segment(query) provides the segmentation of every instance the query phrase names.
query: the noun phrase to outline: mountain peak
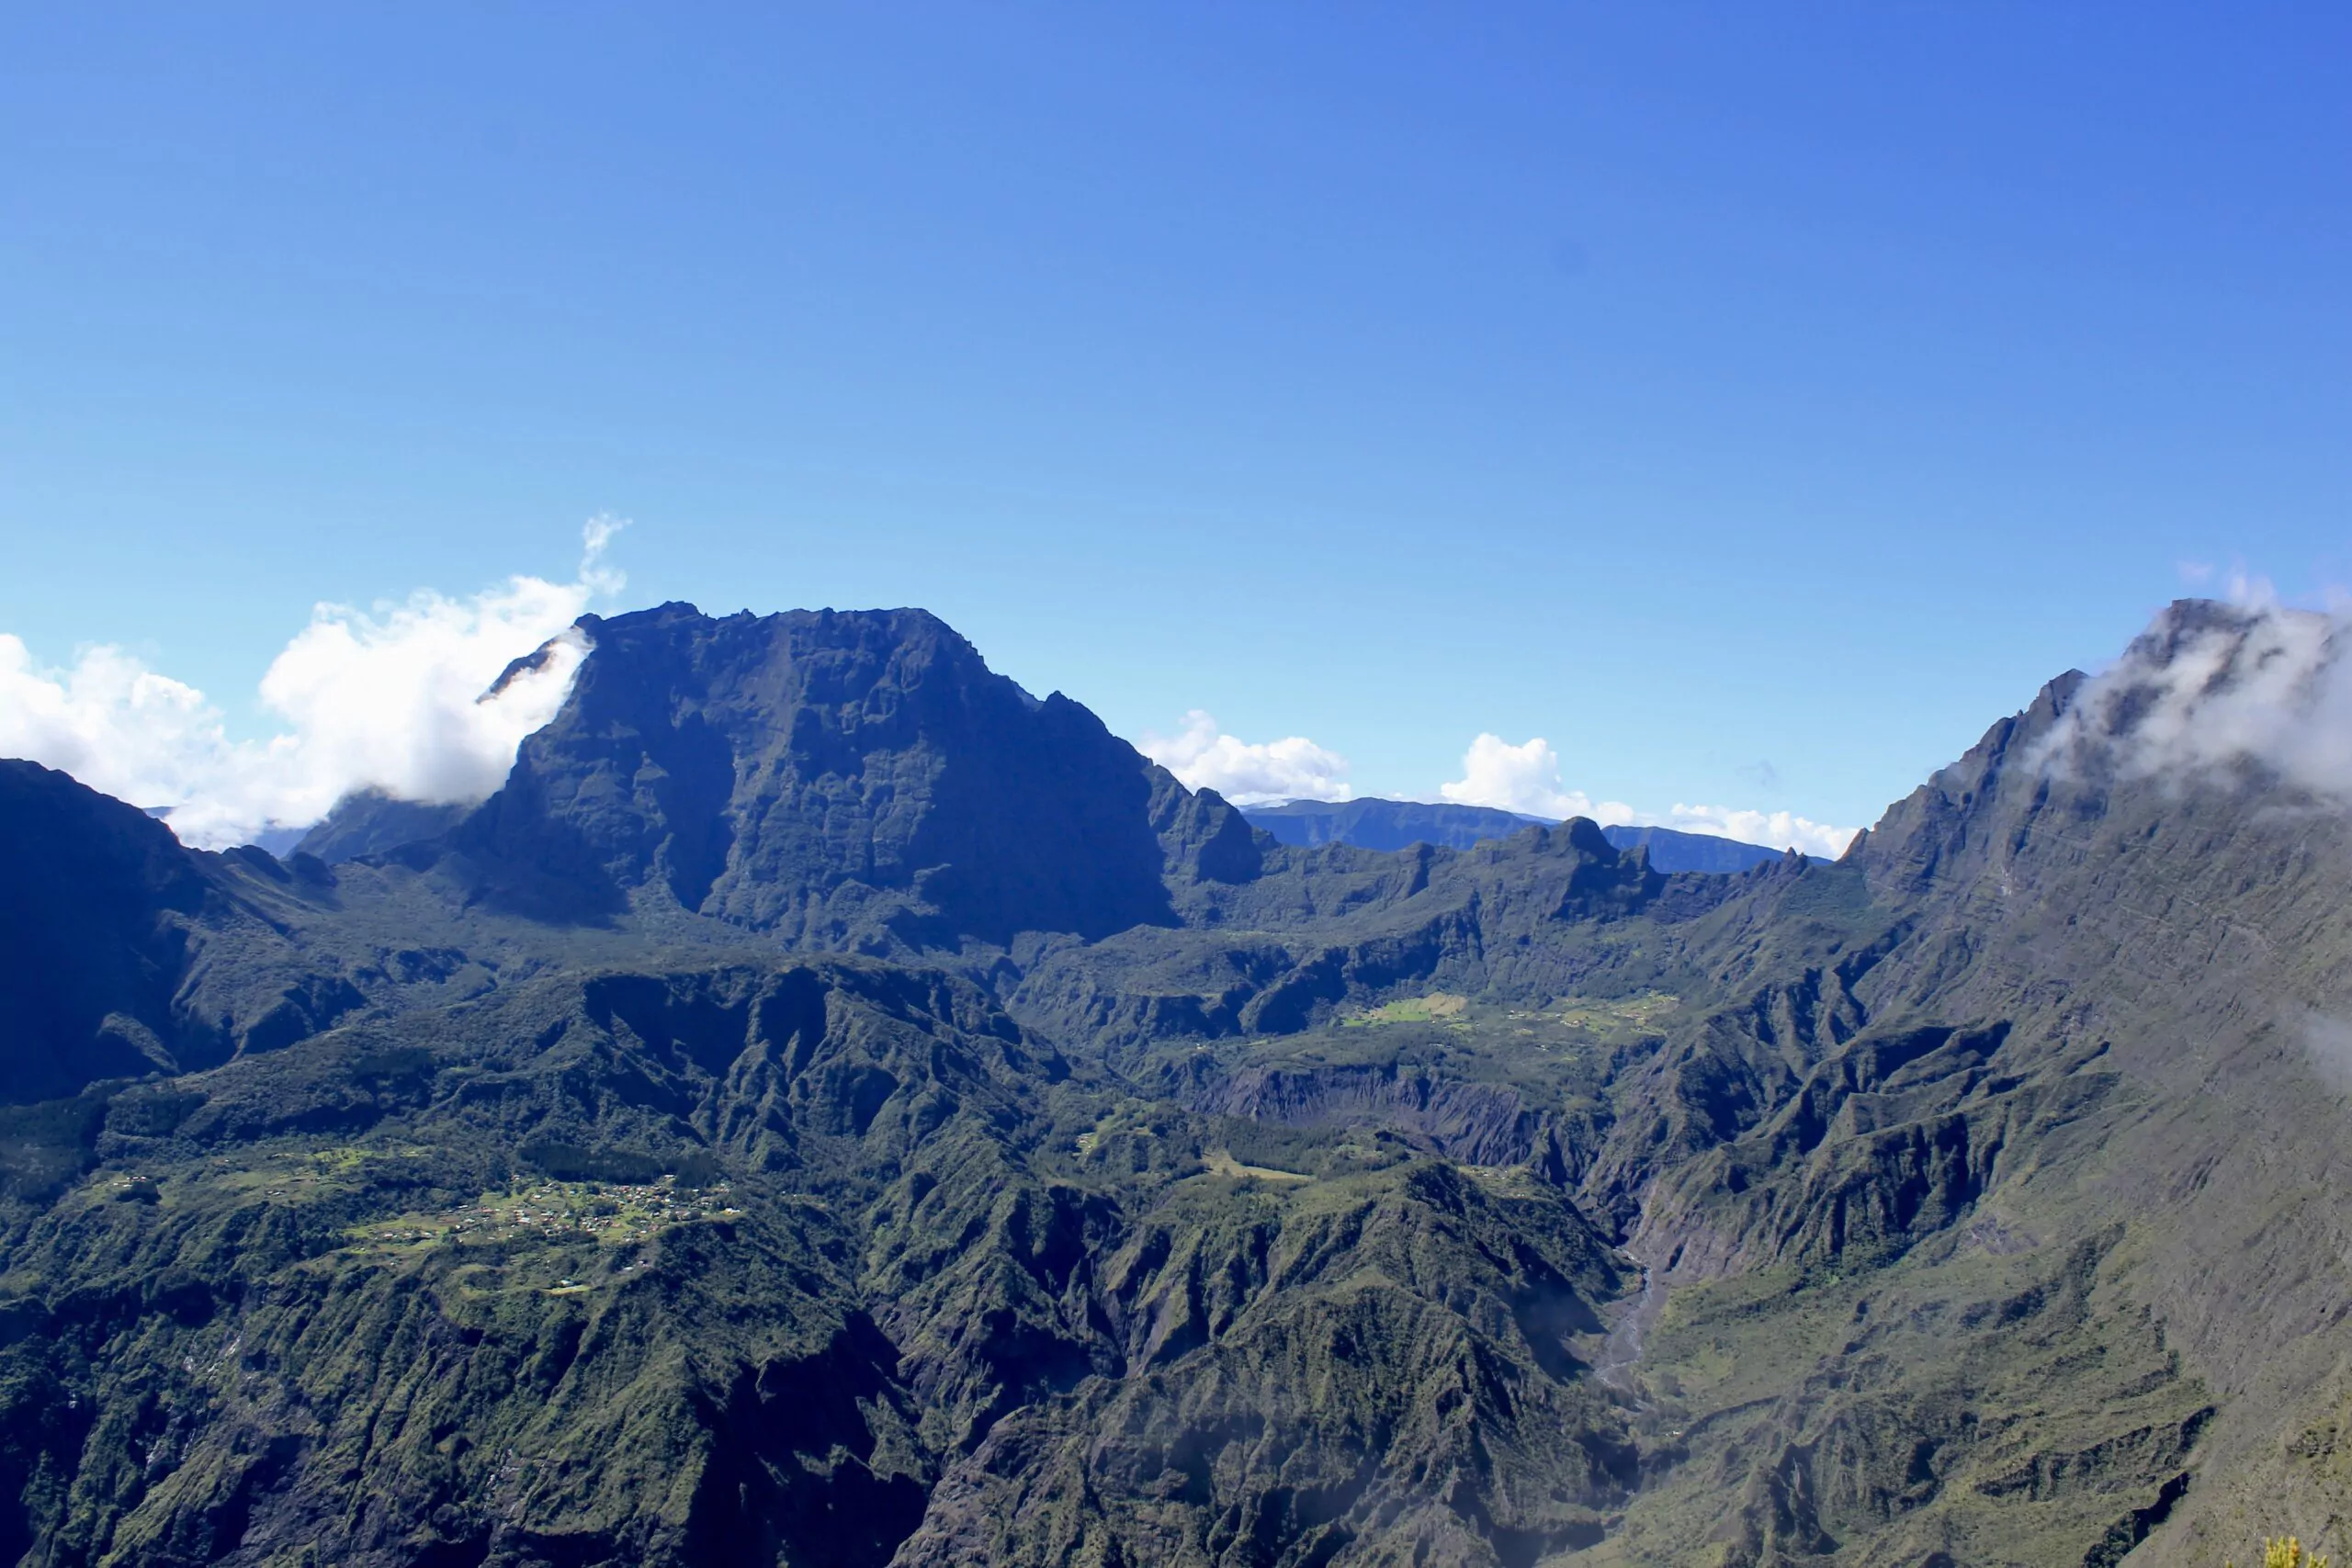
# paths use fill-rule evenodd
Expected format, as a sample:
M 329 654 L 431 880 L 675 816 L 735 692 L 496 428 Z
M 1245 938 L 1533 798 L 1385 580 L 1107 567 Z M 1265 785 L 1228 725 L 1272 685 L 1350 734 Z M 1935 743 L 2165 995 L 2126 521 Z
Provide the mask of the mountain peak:
M 922 609 L 799 611 L 714 617 L 676 603 L 580 623 L 593 646 L 556 719 L 525 741 L 506 786 L 460 828 L 455 840 L 492 879 L 492 893 L 535 903 L 548 878 L 607 912 L 653 893 L 683 908 L 820 945 L 951 944 L 965 934 L 999 942 L 1023 929 L 1094 934 L 1170 919 L 1144 760 L 1081 705 L 1057 694 L 1040 701 L 989 667 L 971 643 Z

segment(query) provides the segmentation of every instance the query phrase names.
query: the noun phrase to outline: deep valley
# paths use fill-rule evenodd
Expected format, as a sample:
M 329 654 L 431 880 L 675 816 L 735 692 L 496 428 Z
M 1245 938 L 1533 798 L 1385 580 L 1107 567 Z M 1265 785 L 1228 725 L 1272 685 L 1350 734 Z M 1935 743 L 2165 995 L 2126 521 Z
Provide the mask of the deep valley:
M 1285 841 L 1148 762 L 1068 696 L 1033 697 L 920 611 L 711 617 L 677 604 L 582 624 L 593 648 L 557 719 L 526 741 L 503 791 L 467 809 L 354 796 L 288 855 L 187 851 L 153 818 L 28 761 L 0 769 L 0 1559 L 28 1563 L 548 1568 L 649 1563 L 1498 1568 L 1610 1564 L 2215 1565 L 2275 1532 L 2352 1549 L 2352 1168 L 2336 1021 L 2352 1017 L 2352 817 L 2259 770 L 2152 773 L 2132 762 L 2133 704 L 2070 673 L 1888 812 L 1842 859 L 1668 873 L 1581 819 L 1459 845 Z M 2150 632 L 2146 660 L 2193 636 L 2230 651 L 2233 612 L 2190 601 Z

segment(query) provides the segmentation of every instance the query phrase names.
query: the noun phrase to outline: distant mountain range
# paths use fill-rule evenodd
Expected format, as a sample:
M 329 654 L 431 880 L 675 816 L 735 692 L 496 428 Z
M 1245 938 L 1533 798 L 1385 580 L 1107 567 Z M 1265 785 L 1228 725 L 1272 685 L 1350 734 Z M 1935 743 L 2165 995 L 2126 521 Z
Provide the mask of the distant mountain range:
M 674 604 L 580 624 L 591 648 L 568 699 L 487 803 L 457 809 L 354 797 L 290 853 L 190 852 L 153 818 L 30 761 L 0 767 L 0 1562 L 428 1568 L 1201 1564 L 1203 1568 L 1975 1565 L 2205 1568 L 2288 1529 L 2340 1552 L 2352 1484 L 2351 817 L 2273 775 L 2134 765 L 2143 695 L 2063 676 L 1889 811 L 1836 863 L 1774 855 L 1736 875 L 1672 875 L 1583 819 L 1548 827 L 1395 803 L 1245 814 L 1153 766 L 1068 696 L 1032 696 L 922 611 L 711 616 Z M 2133 649 L 2143 670 L 2193 648 L 2199 692 L 2249 678 L 2262 654 L 2241 611 L 2185 604 Z
M 1345 802 L 1298 800 L 1278 805 L 1240 807 L 1244 818 L 1284 843 L 1303 847 L 1339 841 L 1374 850 L 1398 851 L 1418 843 L 1464 850 L 1479 841 L 1504 839 L 1534 826 L 1557 827 L 1557 820 L 1480 807 L 1362 797 Z M 1610 826 L 1600 831 L 1619 850 L 1648 849 L 1652 866 L 1662 872 L 1737 873 L 1782 857 L 1784 851 L 1718 837 L 1653 827 Z

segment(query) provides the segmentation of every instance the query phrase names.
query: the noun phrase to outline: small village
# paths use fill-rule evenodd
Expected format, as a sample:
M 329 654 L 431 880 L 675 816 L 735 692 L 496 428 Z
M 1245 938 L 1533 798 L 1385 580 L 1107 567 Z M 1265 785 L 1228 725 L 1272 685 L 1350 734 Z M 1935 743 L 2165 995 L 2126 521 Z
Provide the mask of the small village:
M 431 1216 L 408 1215 L 359 1227 L 352 1233 L 358 1247 L 402 1249 L 457 1242 L 498 1243 L 535 1236 L 590 1239 L 614 1245 L 640 1241 L 675 1224 L 735 1218 L 744 1213 L 729 1201 L 729 1186 L 723 1181 L 707 1188 L 680 1187 L 674 1177 L 665 1176 L 653 1182 L 639 1184 L 543 1181 L 516 1191 L 486 1195 L 477 1202 Z

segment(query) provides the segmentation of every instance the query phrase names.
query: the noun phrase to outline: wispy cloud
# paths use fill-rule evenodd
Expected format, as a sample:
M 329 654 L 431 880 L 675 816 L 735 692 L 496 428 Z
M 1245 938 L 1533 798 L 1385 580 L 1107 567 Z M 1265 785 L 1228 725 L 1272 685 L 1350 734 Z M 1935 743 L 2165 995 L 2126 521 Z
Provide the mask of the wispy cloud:
M 1236 805 L 1259 805 L 1292 799 L 1345 800 L 1351 797 L 1347 759 L 1299 736 L 1250 744 L 1221 731 L 1210 713 L 1196 708 L 1186 715 L 1182 729 L 1172 738 L 1148 732 L 1136 743 L 1143 754 L 1168 770 L 1191 789 L 1211 788 Z
M 346 792 L 371 787 L 420 802 L 483 799 L 503 783 L 521 739 L 554 716 L 586 649 L 571 624 L 594 603 L 618 593 L 626 580 L 605 559 L 619 522 L 598 517 L 584 527 L 582 567 L 570 583 L 521 575 L 466 599 L 426 591 L 368 609 L 322 604 L 266 671 L 260 695 L 287 728 L 263 742 L 232 740 L 220 711 L 200 691 L 151 670 L 119 648 L 86 648 L 67 669 L 40 668 L 19 638 L 0 633 L 0 755 L 25 757 L 64 770 L 93 787 L 143 807 L 170 807 L 169 823 L 183 840 L 212 849 L 248 840 L 266 828 L 315 822 Z M 492 696 L 487 691 L 513 660 L 550 643 L 550 657 Z

